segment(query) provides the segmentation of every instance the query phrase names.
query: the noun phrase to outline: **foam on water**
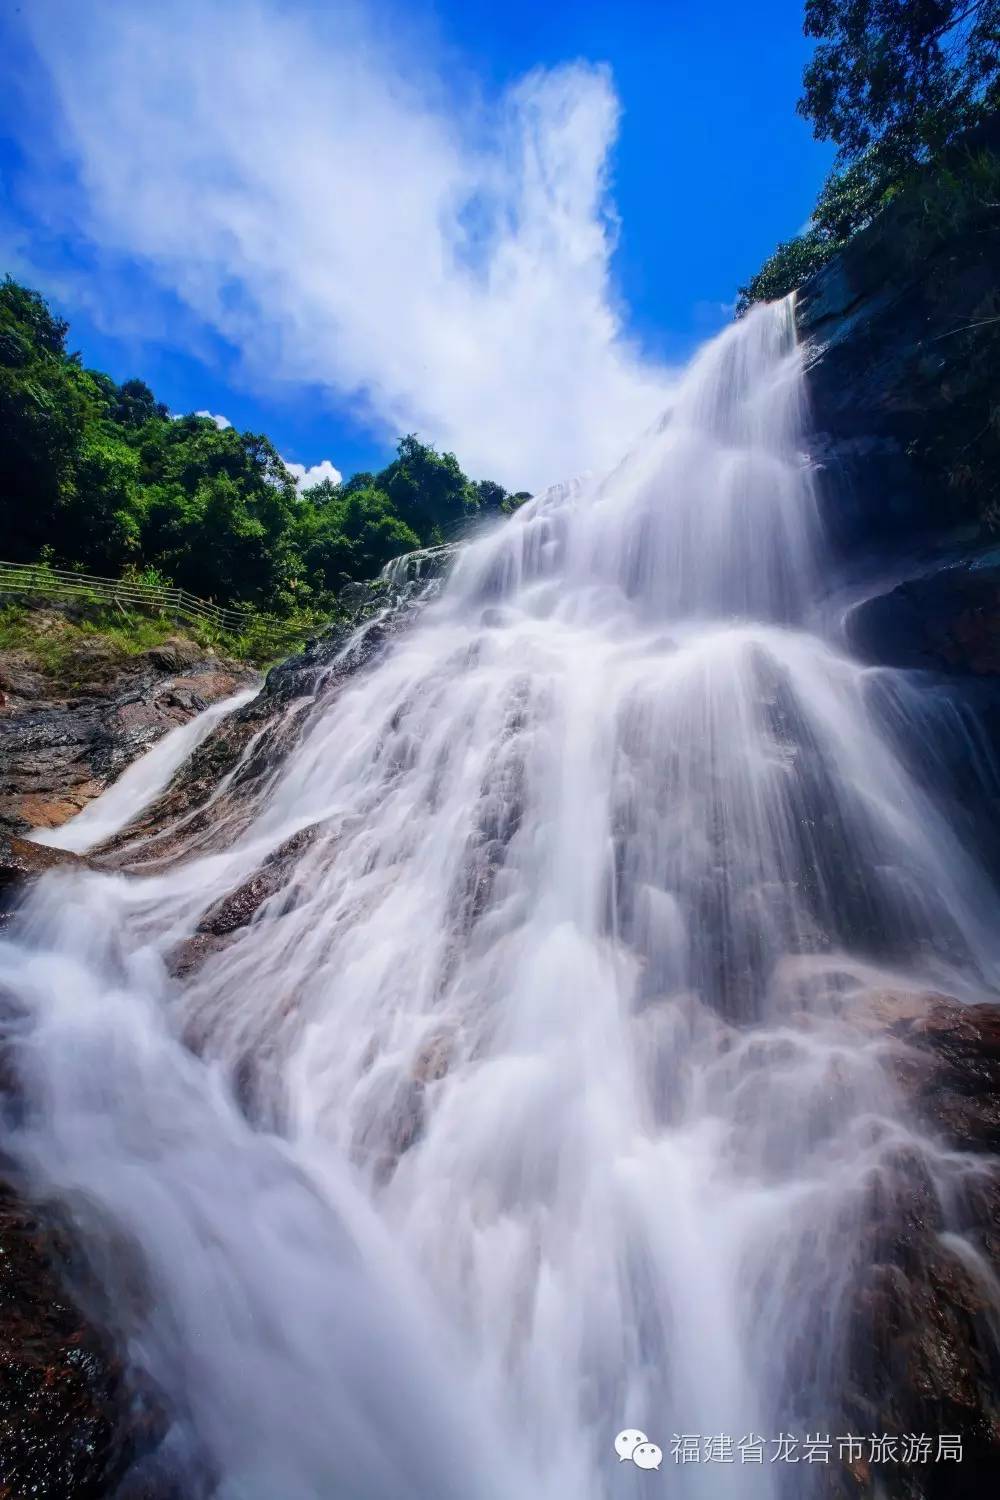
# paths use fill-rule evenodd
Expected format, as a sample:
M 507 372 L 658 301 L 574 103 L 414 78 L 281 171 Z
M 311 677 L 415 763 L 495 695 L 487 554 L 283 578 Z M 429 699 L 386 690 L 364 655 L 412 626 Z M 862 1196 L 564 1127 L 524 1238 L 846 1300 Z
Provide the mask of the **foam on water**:
M 15 1001 L 27 1114 L 15 1146 L 26 1171 L 66 1203 L 116 1297 L 122 1334 L 173 1404 L 175 1460 L 206 1467 L 232 1500 L 458 1500 L 610 1500 L 663 1482 L 616 1460 L 614 1434 L 636 1425 L 667 1450 L 671 1433 L 829 1432 L 844 1362 L 844 1312 L 874 1184 L 891 1196 L 899 1151 L 918 1152 L 944 1203 L 965 1169 L 960 1158 L 914 1131 L 881 1066 L 882 1042 L 851 1018 L 878 987 L 934 985 L 965 997 L 996 992 L 999 957 L 992 889 L 894 746 L 908 695 L 895 693 L 893 734 L 883 729 L 884 680 L 805 629 L 826 565 L 803 428 L 801 362 L 788 304 L 757 310 L 698 355 L 664 424 L 607 479 L 554 489 L 461 552 L 446 588 L 374 666 L 317 693 L 304 734 L 244 833 L 159 875 L 53 875 L 37 888 L 0 960 L 0 979 Z M 168 977 L 164 956 L 272 850 L 301 828 L 316 827 L 285 886 L 183 986 Z M 783 1466 L 669 1465 L 678 1500 L 775 1500 Z
M 98 798 L 87 804 L 77 815 L 57 829 L 39 829 L 32 837 L 50 846 L 80 852 L 94 848 L 126 825 L 168 786 L 174 774 L 195 749 L 223 719 L 256 696 L 254 690 L 244 690 L 212 705 L 170 730 L 134 763 Z

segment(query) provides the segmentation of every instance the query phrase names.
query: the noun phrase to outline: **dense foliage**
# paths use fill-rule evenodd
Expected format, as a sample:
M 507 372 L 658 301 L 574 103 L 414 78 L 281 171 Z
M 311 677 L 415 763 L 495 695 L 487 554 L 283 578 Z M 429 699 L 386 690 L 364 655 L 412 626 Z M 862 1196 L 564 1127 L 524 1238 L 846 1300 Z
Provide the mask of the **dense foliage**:
M 755 302 L 783 296 L 831 257 L 852 235 L 867 224 L 930 163 L 939 162 L 957 138 L 995 110 L 1000 100 L 1000 0 L 806 0 L 804 32 L 818 41 L 815 52 L 805 71 L 798 111 L 811 122 L 817 139 L 834 141 L 838 148 L 836 166 L 821 193 L 808 231 L 779 247 L 753 279 L 740 289 L 738 312 Z
M 47 557 L 52 563 L 110 576 L 133 570 L 224 603 L 245 601 L 282 616 L 327 606 L 344 582 L 373 576 L 393 555 L 440 541 L 476 516 L 510 512 L 528 496 L 510 495 L 494 481 L 469 481 L 452 454 L 440 454 L 411 435 L 399 442 L 396 459 L 380 472 L 360 474 L 337 486 L 326 480 L 300 495 L 274 446 L 264 435 L 218 427 L 212 419 L 190 415 L 175 420 L 140 379 L 119 385 L 66 350 L 67 324 L 52 313 L 40 295 L 7 278 L 0 286 L 0 554 L 15 562 Z
M 804 31 L 819 42 L 804 75 L 799 112 L 812 121 L 817 138 L 831 140 L 838 146 L 840 165 L 856 161 L 875 150 L 900 165 L 917 163 L 940 150 L 955 134 L 996 103 L 1000 42 L 1000 0 L 806 0 Z

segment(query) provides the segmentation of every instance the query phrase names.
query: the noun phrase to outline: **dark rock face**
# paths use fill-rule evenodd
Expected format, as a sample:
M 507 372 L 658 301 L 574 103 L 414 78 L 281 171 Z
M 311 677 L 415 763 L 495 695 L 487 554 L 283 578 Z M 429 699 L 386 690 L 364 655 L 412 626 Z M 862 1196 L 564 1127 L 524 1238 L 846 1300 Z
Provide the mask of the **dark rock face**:
M 16 835 L 6 834 L 0 828 L 0 928 L 14 910 L 21 893 L 31 880 L 54 868 L 75 868 L 86 867 L 91 863 L 82 856 L 31 842 Z
M 198 925 L 198 932 L 221 937 L 249 924 L 266 900 L 280 891 L 286 884 L 299 856 L 315 837 L 315 827 L 305 829 L 294 835 L 266 858 L 260 870 L 235 890 L 212 906 L 204 915 Z
M 59 1244 L 24 1203 L 0 1186 L 0 1291 L 4 1306 L 0 1352 L 0 1494 L 62 1500 L 71 1495 L 87 1500 L 107 1495 L 130 1461 L 130 1440 L 121 1420 L 122 1376 L 113 1352 L 67 1301 L 56 1266 Z
M 989 678 L 1000 677 L 1000 559 L 992 552 L 955 565 L 933 568 L 856 607 L 847 620 L 848 635 L 855 652 L 864 659 L 898 667 L 924 669 Z
M 993 201 L 932 204 L 904 195 L 801 288 L 796 301 L 796 322 L 807 349 L 808 385 L 815 432 L 809 449 L 823 471 L 821 489 L 828 531 L 839 547 L 849 552 L 874 546 L 884 551 L 911 544 L 916 534 L 965 528 L 974 537 L 985 501 L 977 449 L 989 454 L 995 397 L 997 266 L 1000 262 L 1000 222 Z M 968 152 L 1000 149 L 1000 127 L 996 120 L 968 137 L 952 164 L 956 179 L 970 172 Z
M 939 996 L 924 1011 L 893 1022 L 888 1031 L 906 1049 L 898 1054 L 893 1071 L 918 1114 L 932 1124 L 941 1138 L 959 1150 L 1000 1154 L 1000 1008 L 992 1005 L 962 1005 Z
M 73 663 L 82 680 L 78 696 L 65 696 L 41 674 L 25 665 L 25 653 L 12 653 L 0 659 L 0 826 L 18 833 L 41 827 L 57 827 L 76 813 L 172 727 L 185 722 L 200 710 L 260 680 L 246 665 L 204 655 L 189 640 L 168 641 L 123 666 L 106 658 L 107 644 L 95 636 L 96 659 Z
M 857 1269 L 845 1326 L 844 1431 L 898 1434 L 960 1434 L 964 1453 L 961 1464 L 905 1463 L 901 1450 L 891 1462 L 871 1466 L 841 1493 L 881 1494 L 902 1500 L 983 1500 L 1000 1486 L 1000 1378 L 995 1339 L 997 1311 L 995 1277 L 1000 1258 L 1000 1014 L 993 1005 L 965 1005 L 940 995 L 883 994 L 870 997 L 860 1024 L 884 1037 L 886 1065 L 918 1122 L 930 1126 L 941 1146 L 968 1153 L 970 1171 L 960 1201 L 942 1202 L 923 1156 L 902 1146 L 871 1180 L 865 1203 L 870 1224 L 867 1251 Z M 962 1242 L 948 1235 L 948 1228 L 962 1232 Z
M 0 887 L 24 881 L 58 867 L 85 867 L 89 862 L 83 856 L 30 841 L 19 836 L 0 832 Z
M 908 669 L 909 677 L 873 673 L 869 689 L 873 709 L 915 778 L 929 788 L 965 847 L 1000 881 L 1000 553 L 961 477 L 986 410 L 995 402 L 964 333 L 996 295 L 1000 226 L 993 211 L 919 258 L 907 252 L 904 221 L 894 207 L 800 290 L 795 313 L 806 353 L 814 455 L 820 467 L 820 497 L 827 535 L 848 573 L 889 575 L 844 620 L 849 649 L 870 665 Z M 929 1130 L 941 1149 L 962 1152 L 969 1164 L 959 1195 L 941 1199 L 929 1157 L 900 1143 L 867 1183 L 861 1211 L 865 1237 L 844 1312 L 841 1431 L 961 1435 L 963 1463 L 858 1462 L 830 1473 L 830 1496 L 882 1496 L 889 1500 L 981 1500 L 1000 1491 L 1000 1372 L 996 1354 L 1000 1284 L 1000 1006 L 962 1004 L 944 995 L 870 994 L 853 1022 L 884 1045 L 885 1066 L 921 1131 Z

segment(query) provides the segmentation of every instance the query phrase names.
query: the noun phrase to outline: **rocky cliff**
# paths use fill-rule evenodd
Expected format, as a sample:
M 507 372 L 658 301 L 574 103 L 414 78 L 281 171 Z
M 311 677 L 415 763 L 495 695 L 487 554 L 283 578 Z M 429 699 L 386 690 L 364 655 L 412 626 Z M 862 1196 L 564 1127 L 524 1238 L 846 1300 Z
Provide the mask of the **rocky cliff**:
M 1000 417 L 1000 204 L 959 184 L 945 187 L 961 200 L 952 220 L 928 225 L 908 201 L 893 209 L 806 284 L 796 299 L 797 326 L 806 348 L 813 437 L 825 523 L 845 579 L 842 626 L 849 649 L 872 665 L 871 704 L 917 776 L 928 782 L 967 846 L 1000 877 L 1000 533 L 1000 473 L 993 459 Z M 889 1464 L 875 1475 L 862 1463 L 832 1492 L 916 1500 L 983 1500 L 1000 1489 L 1000 1376 L 995 1355 L 996 1289 L 1000 1283 L 1000 1010 L 994 1004 L 965 1005 L 943 996 L 873 995 L 860 1024 L 884 1046 L 885 1063 L 921 1123 L 932 1126 L 943 1147 L 967 1154 L 969 1183 L 960 1210 L 972 1255 L 943 1240 L 939 1201 L 925 1173 L 901 1151 L 894 1182 L 872 1183 L 870 1260 L 858 1270 L 847 1336 L 844 1419 L 869 1432 L 962 1432 L 966 1455 L 960 1474 Z M 912 669 L 901 701 L 897 679 L 878 672 L 880 666 Z
M 909 551 L 922 542 L 973 548 L 1000 527 L 1000 380 L 1000 122 L 1000 118 L 966 137 L 950 158 L 892 202 L 877 220 L 799 289 L 795 317 L 810 360 L 809 383 L 814 423 L 812 452 L 822 470 L 827 530 L 843 550 Z
M 97 630 L 83 631 L 68 611 L 45 604 L 25 613 L 22 624 L 23 644 L 0 651 L 0 830 L 23 833 L 33 828 L 55 828 L 74 815 L 169 730 L 210 705 L 260 681 L 259 675 L 244 663 L 227 660 L 178 635 L 131 656 L 113 639 Z

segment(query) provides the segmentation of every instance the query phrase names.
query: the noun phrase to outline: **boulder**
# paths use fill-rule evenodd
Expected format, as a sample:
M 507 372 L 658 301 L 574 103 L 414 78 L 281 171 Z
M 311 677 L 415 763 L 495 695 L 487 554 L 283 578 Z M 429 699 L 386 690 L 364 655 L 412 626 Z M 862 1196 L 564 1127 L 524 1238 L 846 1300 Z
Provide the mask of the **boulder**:
M 122 663 L 110 661 L 104 644 L 94 651 L 89 667 L 102 663 L 99 675 L 84 674 L 79 694 L 71 698 L 41 674 L 6 666 L 4 679 L 20 691 L 6 691 L 0 714 L 0 827 L 20 834 L 39 827 L 57 827 L 69 819 L 171 728 L 183 723 L 204 708 L 260 680 L 258 674 L 245 665 L 202 654 L 191 660 L 192 643 L 167 643 L 171 649 L 158 661 L 154 652 Z
M 4 1308 L 0 1341 L 0 1495 L 49 1500 L 106 1500 L 145 1446 L 155 1447 L 163 1426 L 152 1404 L 127 1380 L 114 1342 L 97 1331 L 96 1324 L 82 1314 L 67 1286 L 72 1251 L 67 1236 L 44 1221 L 29 1203 L 0 1181 L 0 1295 Z M 147 1489 L 147 1500 L 167 1500 L 168 1491 Z
M 70 869 L 87 868 L 91 863 L 84 856 L 49 847 L 0 830 L 0 925 L 7 921 L 18 902 L 25 887 L 32 880 L 53 869 L 62 868 Z
M 865 660 L 905 668 L 929 669 L 949 674 L 966 674 L 979 678 L 1000 678 L 1000 562 L 995 549 L 983 556 L 929 570 L 857 605 L 847 617 L 848 637 L 853 650 Z
M 835 1418 L 845 1432 L 960 1434 L 963 1446 L 962 1464 L 866 1464 L 864 1473 L 840 1474 L 832 1494 L 885 1497 L 889 1500 L 980 1500 L 1000 1488 L 1000 1392 L 995 1365 L 996 1286 L 1000 1268 L 1000 1008 L 990 1004 L 968 1005 L 938 993 L 897 990 L 859 996 L 848 1017 L 867 1035 L 885 1038 L 885 1064 L 920 1130 L 929 1129 L 939 1148 L 961 1150 L 978 1164 L 957 1201 L 942 1202 L 935 1185 L 932 1164 L 915 1134 L 912 1145 L 899 1144 L 882 1156 L 858 1206 L 863 1237 L 844 1310 L 842 1405 Z

